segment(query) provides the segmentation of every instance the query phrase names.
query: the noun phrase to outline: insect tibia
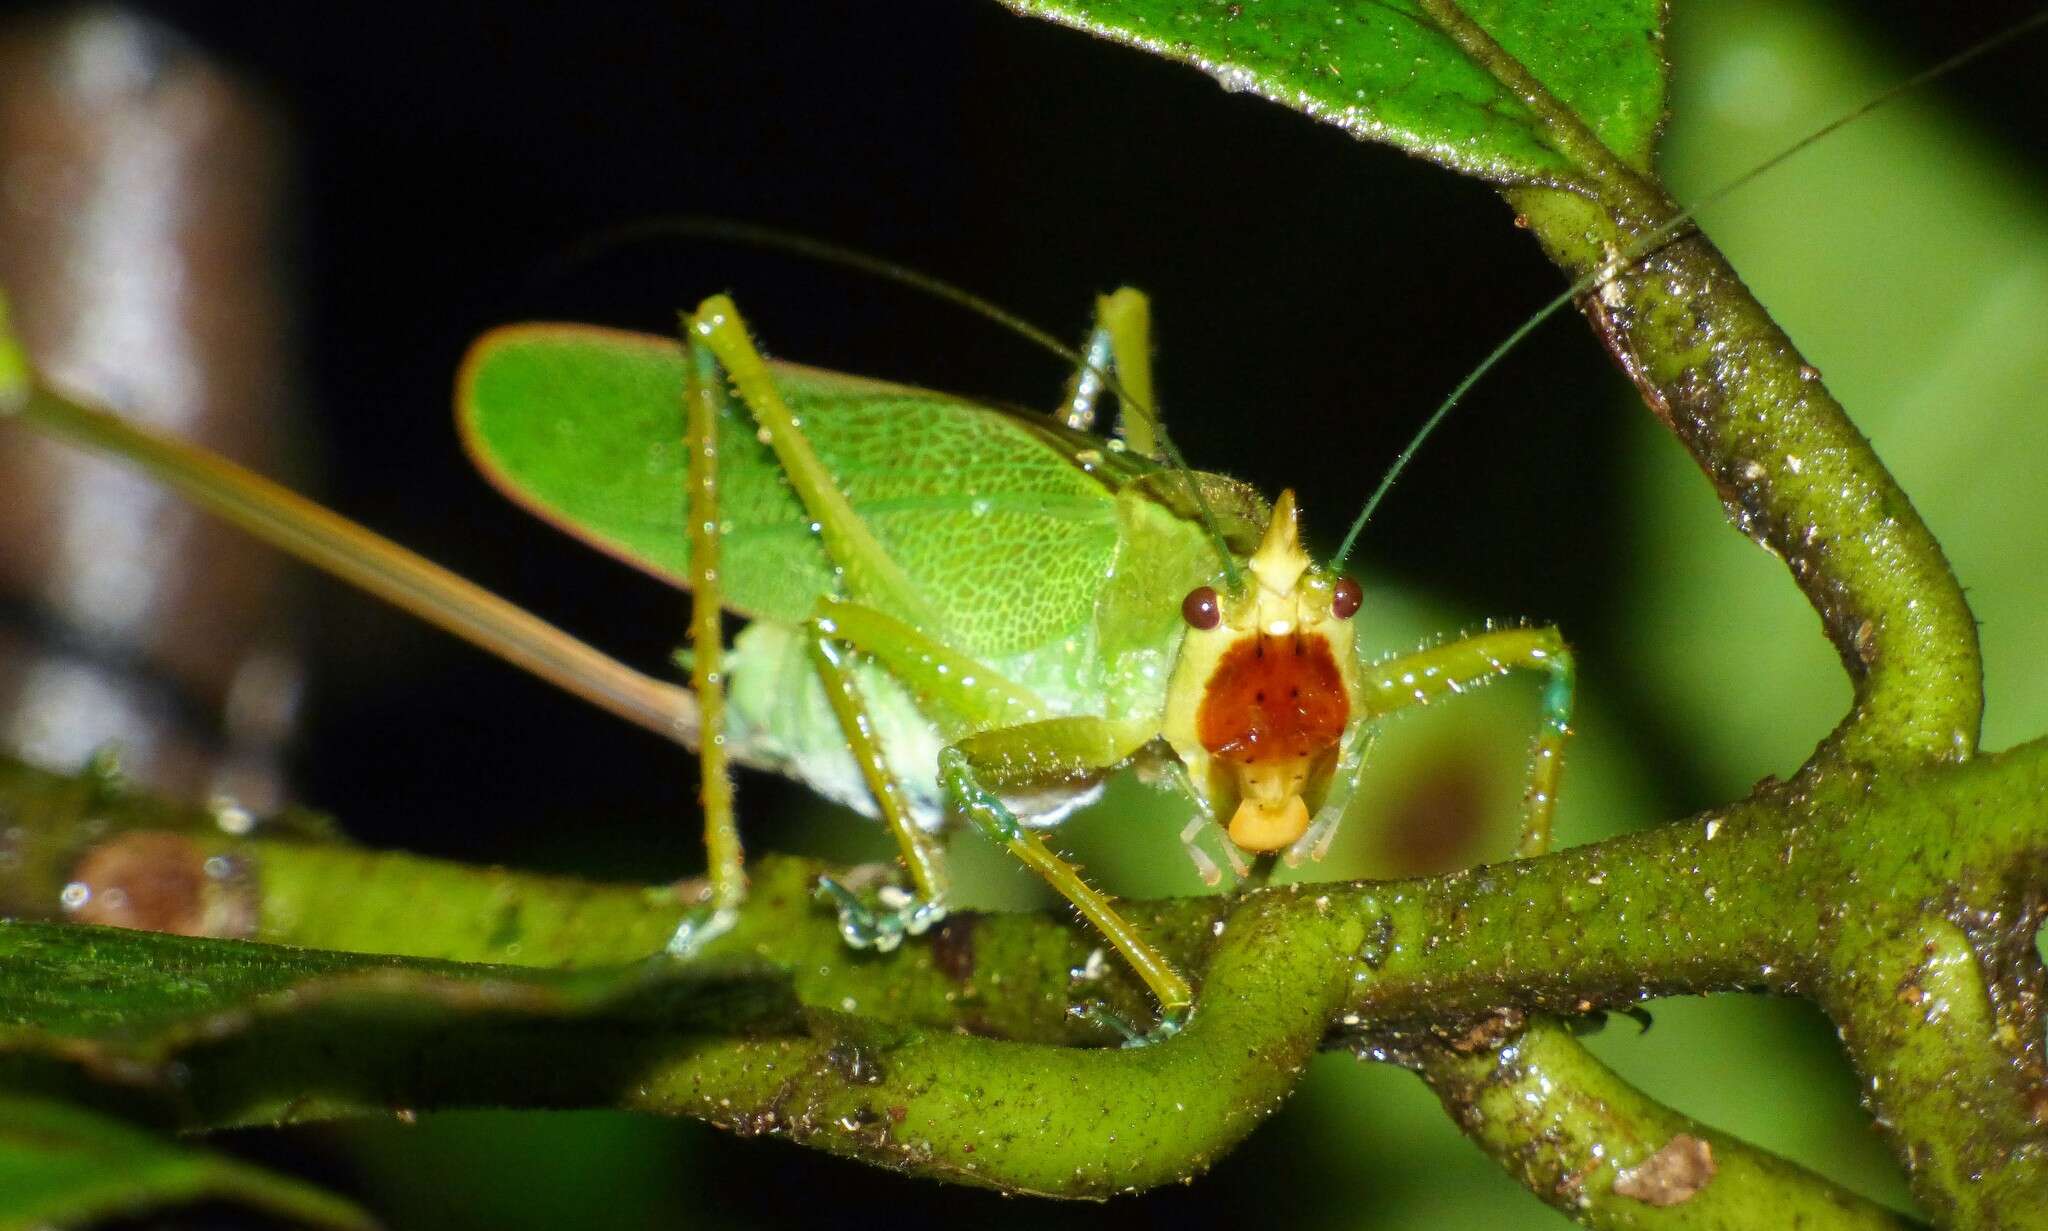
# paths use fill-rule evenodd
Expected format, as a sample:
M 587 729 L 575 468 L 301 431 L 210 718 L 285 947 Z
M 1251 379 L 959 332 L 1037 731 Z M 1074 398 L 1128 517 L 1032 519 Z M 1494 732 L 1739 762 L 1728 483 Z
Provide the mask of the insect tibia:
M 1081 352 L 1082 361 L 1068 381 L 1067 393 L 1057 417 L 1064 426 L 1078 432 L 1095 432 L 1098 422 L 1101 404 L 1108 391 L 1106 373 L 1112 360 L 1110 337 L 1107 330 L 1098 323 L 1087 339 Z

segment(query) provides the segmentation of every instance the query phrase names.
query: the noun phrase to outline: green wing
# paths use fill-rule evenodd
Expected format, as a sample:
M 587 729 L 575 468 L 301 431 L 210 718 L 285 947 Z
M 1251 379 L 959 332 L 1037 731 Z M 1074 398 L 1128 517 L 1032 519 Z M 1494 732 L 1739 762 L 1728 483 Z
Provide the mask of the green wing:
M 1085 627 L 1117 546 L 1113 488 L 1147 466 L 1124 457 L 1080 459 L 1078 453 L 1104 444 L 1038 420 L 929 391 L 777 363 L 775 381 L 849 501 L 968 652 L 995 658 L 1051 644 Z M 683 355 L 674 340 L 585 326 L 517 325 L 492 332 L 475 343 L 460 374 L 456 408 L 466 447 L 485 475 L 511 498 L 565 530 L 674 584 L 686 584 L 689 557 L 684 526 Z M 795 622 L 809 616 L 819 595 L 835 592 L 834 572 L 807 515 L 739 406 L 719 433 L 726 606 L 745 615 Z

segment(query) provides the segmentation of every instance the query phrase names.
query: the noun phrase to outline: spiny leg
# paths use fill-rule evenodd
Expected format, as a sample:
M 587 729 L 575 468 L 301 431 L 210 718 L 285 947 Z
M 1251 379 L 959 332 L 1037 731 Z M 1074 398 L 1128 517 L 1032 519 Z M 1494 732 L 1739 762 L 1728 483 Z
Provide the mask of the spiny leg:
M 1158 996 L 1164 1012 L 1160 1029 L 1168 1034 L 1178 1028 L 1192 999 L 1187 983 L 1115 910 L 1113 904 L 1023 825 L 996 793 L 1001 787 L 1073 777 L 1120 765 L 1149 738 L 1147 732 L 1091 717 L 1044 719 L 1046 704 L 1028 690 L 889 615 L 857 603 L 825 599 L 811 622 L 817 658 L 824 665 L 828 690 L 839 680 L 852 689 L 839 649 L 842 645 L 864 653 L 929 702 L 928 715 L 945 730 L 971 731 L 939 754 L 940 788 L 968 818 L 1009 849 L 1079 909 L 1127 959 Z M 885 816 L 894 784 L 877 744 L 849 737 Z M 875 929 L 874 916 L 840 890 L 841 927 L 853 944 Z M 891 823 L 906 842 L 906 857 L 916 878 L 919 859 L 908 843 L 930 841 L 901 810 Z M 942 901 L 937 880 L 919 888 L 934 905 Z M 859 710 L 842 711 L 842 725 L 861 720 Z
M 938 760 L 941 789 L 966 817 L 1033 870 L 1066 899 L 1112 944 L 1152 990 L 1163 1011 L 1159 1025 L 1146 1040 L 1166 1037 L 1179 1030 L 1193 1001 L 1188 981 L 1116 910 L 1112 900 L 1088 884 L 1074 867 L 1051 850 L 1036 833 L 1026 828 L 996 793 L 1003 786 L 1106 770 L 1124 761 L 1144 740 L 1138 733 L 1100 718 L 1055 719 L 975 734 L 943 750 Z
M 692 347 L 713 355 L 755 423 L 760 438 L 771 447 L 791 487 L 813 521 L 825 549 L 851 598 L 899 613 L 914 627 L 934 631 L 939 624 L 932 610 L 840 490 L 776 386 L 735 305 L 724 295 L 707 298 L 687 321 Z M 814 647 L 813 659 L 872 792 L 892 826 L 909 825 L 911 819 L 899 808 L 893 818 L 886 809 L 897 800 L 885 771 L 880 788 L 871 771 L 884 765 L 867 735 L 861 706 L 843 709 L 852 698 L 839 665 L 826 648 Z M 840 899 L 842 931 L 855 936 L 886 936 L 889 929 L 836 885 L 824 886 Z M 936 854 L 927 843 L 914 846 L 908 838 L 909 829 L 897 829 L 913 878 L 932 877 Z M 925 927 L 941 916 L 936 902 L 927 895 L 924 902 L 905 903 L 898 913 L 905 928 L 915 919 Z
M 772 448 L 792 489 L 815 522 L 826 551 L 841 573 L 849 597 L 898 613 L 917 627 L 935 631 L 938 623 L 927 603 L 840 490 L 772 380 L 766 364 L 752 342 L 735 305 L 724 295 L 707 298 L 689 320 L 691 336 L 713 352 L 754 421 L 763 440 Z
M 1011 726 L 1036 720 L 1049 712 L 1042 699 L 985 666 L 886 614 L 855 603 L 825 597 L 809 623 L 813 657 L 850 747 L 882 814 L 896 836 L 917 892 L 912 899 L 884 903 L 890 910 L 873 911 L 847 890 L 826 878 L 819 887 L 838 904 L 840 931 L 854 947 L 893 948 L 905 934 L 918 935 L 945 916 L 945 880 L 937 846 L 907 812 L 846 660 L 847 651 L 858 651 L 891 673 L 922 700 L 926 716 L 952 739 L 974 730 Z
M 1548 851 L 1565 742 L 1569 736 L 1575 689 L 1575 664 L 1570 651 L 1554 626 L 1492 630 L 1369 666 L 1363 670 L 1364 692 L 1375 715 L 1431 702 L 1516 670 L 1542 671 L 1546 677 L 1540 725 L 1533 743 L 1518 857 L 1531 857 Z
M 1054 417 L 1067 428 L 1082 432 L 1096 431 L 1100 403 L 1108 388 L 1107 376 L 1114 367 L 1111 333 L 1098 317 L 1081 349 L 1082 363 L 1070 379 L 1066 397 Z
M 945 877 L 938 843 L 920 828 L 903 799 L 900 785 L 890 769 L 867 708 L 852 674 L 845 647 L 829 635 L 829 623 L 815 619 L 808 624 L 810 654 L 846 741 L 883 819 L 896 840 L 912 880 L 915 895 L 905 900 L 884 900 L 885 911 L 872 911 L 849 890 L 829 878 L 821 878 L 820 890 L 837 904 L 840 933 L 850 946 L 887 952 L 897 947 L 905 935 L 920 935 L 946 916 Z
M 725 687 L 722 643 L 717 424 L 727 396 L 715 355 L 693 339 L 687 344 L 692 359 L 686 399 L 686 515 L 693 600 L 690 636 L 693 648 L 692 682 L 700 711 L 700 800 L 704 811 L 709 898 L 704 911 L 692 913 L 671 939 L 669 951 L 683 957 L 731 926 L 746 890 L 743 850 L 735 815 L 732 778 L 724 735 Z

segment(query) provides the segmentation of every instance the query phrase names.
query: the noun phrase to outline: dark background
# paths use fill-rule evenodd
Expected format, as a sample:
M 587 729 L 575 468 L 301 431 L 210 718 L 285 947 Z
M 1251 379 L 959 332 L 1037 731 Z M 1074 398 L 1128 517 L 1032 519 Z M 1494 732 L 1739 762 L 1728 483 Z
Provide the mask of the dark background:
M 955 281 L 1067 337 L 1079 338 L 1094 294 L 1129 281 L 1154 297 L 1161 395 L 1182 447 L 1196 464 L 1299 490 L 1317 536 L 1331 543 L 1410 432 L 1469 367 L 1561 283 L 1491 191 L 1172 66 L 980 3 L 502 5 L 142 4 L 268 94 L 286 125 L 297 177 L 289 229 L 310 485 L 324 501 L 643 666 L 658 667 L 683 630 L 684 600 L 523 517 L 473 477 L 457 450 L 447 410 L 452 370 L 471 337 L 502 321 L 551 316 L 662 330 L 705 293 L 731 290 L 772 353 L 806 362 L 1042 406 L 1058 398 L 1064 365 L 984 321 L 847 271 L 687 240 L 652 241 L 564 270 L 558 257 L 612 227 L 659 214 L 718 214 L 835 239 Z M 690 765 L 674 750 L 326 582 L 305 581 L 314 670 L 292 778 L 298 794 L 369 843 L 654 881 L 699 864 Z M 1008 1203 L 687 1125 L 463 1117 L 457 1130 L 361 1143 L 330 1133 L 246 1137 L 240 1144 L 417 1215 L 473 1186 L 578 1170 L 599 1189 L 561 1207 L 637 1225 L 635 1210 L 717 1210 L 714 1221 L 926 1225 L 996 1216 L 1175 1226 L 1281 1216 L 1320 1183 L 1296 1158 L 1306 1121 L 1286 1116 L 1193 1187 L 1099 1209 Z M 1472 396 L 1383 509 L 1357 560 L 1362 569 L 1414 580 L 1473 608 L 1560 622 L 1648 748 L 1678 743 L 1678 723 L 1631 699 L 1630 681 L 1601 666 L 1621 637 L 1606 597 L 1616 582 L 1615 374 L 1575 317 L 1549 323 Z M 1937 86 L 2021 148 L 2040 149 L 2029 56 L 2015 54 Z M 1932 6 L 1897 2 L 1856 7 L 1908 67 L 1947 52 L 2029 6 L 1981 5 L 1964 31 Z M 803 847 L 793 787 L 747 779 L 748 840 L 759 850 Z M 1677 757 L 1659 786 L 1670 809 L 1702 802 Z M 392 1179 L 410 1163 L 480 1176 L 455 1184 Z

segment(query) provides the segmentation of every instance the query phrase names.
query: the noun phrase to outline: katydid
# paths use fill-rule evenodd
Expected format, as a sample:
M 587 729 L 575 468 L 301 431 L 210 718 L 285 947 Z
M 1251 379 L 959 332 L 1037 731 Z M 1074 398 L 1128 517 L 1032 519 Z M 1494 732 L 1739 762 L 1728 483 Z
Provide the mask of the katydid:
M 888 823 L 913 885 L 872 907 L 828 881 L 849 943 L 888 949 L 943 917 L 949 901 L 936 828 L 959 815 L 1008 848 L 1078 908 L 1151 986 L 1170 1034 L 1193 1005 L 1189 984 L 1038 833 L 1094 797 L 1107 774 L 1137 761 L 1181 788 L 1198 817 L 1187 838 L 1218 825 L 1233 857 L 1320 856 L 1340 819 L 1375 719 L 1520 669 L 1548 678 L 1528 784 L 1523 850 L 1546 844 L 1572 704 L 1573 661 L 1554 628 L 1500 628 L 1386 661 L 1366 662 L 1352 633 L 1362 605 L 1358 583 L 1306 554 L 1291 492 L 1270 504 L 1236 481 L 1169 466 L 1151 401 L 1145 300 L 1129 288 L 1102 299 L 1089 351 L 1110 361 L 1078 372 L 1067 407 L 1040 417 L 922 390 L 762 360 L 731 300 L 714 296 L 685 318 L 681 341 L 571 325 L 520 325 L 485 335 L 464 363 L 456 402 L 466 443 L 483 470 L 514 499 L 617 556 L 695 592 L 694 653 L 710 874 L 707 902 L 676 942 L 685 951 L 726 925 L 745 892 L 726 764 L 727 755 L 784 773 Z M 1122 398 L 1127 440 L 1084 432 L 1105 377 Z M 748 619 L 728 650 L 719 640 L 721 609 Z

